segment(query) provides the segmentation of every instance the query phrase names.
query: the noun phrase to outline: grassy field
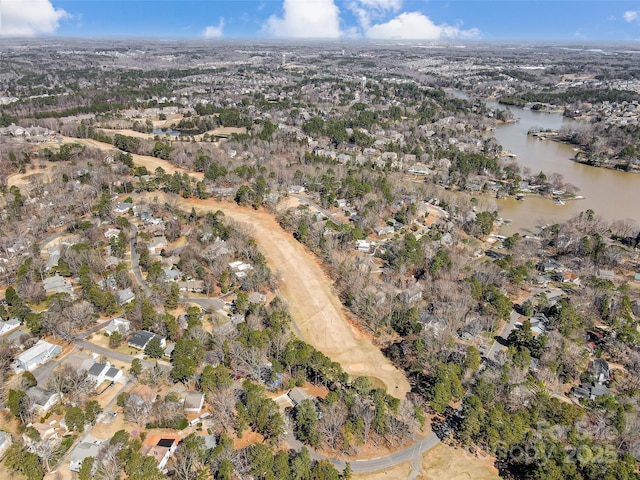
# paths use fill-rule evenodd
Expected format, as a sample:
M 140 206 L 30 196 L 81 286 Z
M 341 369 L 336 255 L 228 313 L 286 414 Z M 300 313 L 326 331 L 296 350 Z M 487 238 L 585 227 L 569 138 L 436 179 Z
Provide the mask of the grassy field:
M 422 469 L 417 478 L 421 480 L 439 480 L 443 479 L 452 480 L 462 480 L 466 479 L 481 480 L 497 480 L 500 478 L 497 471 L 493 465 L 494 460 L 491 458 L 478 458 L 467 452 L 461 449 L 450 447 L 441 443 L 423 456 Z

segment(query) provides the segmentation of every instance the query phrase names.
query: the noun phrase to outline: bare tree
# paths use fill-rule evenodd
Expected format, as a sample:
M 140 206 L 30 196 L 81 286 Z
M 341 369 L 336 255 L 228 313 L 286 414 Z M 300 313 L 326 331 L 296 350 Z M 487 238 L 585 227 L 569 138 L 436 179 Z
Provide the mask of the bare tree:
M 335 449 L 337 440 L 340 436 L 344 424 L 347 418 L 347 409 L 345 405 L 342 401 L 337 401 L 332 403 L 323 405 L 322 410 L 322 417 L 318 425 L 318 429 L 325 435 L 328 442 L 332 449 Z
M 375 415 L 375 408 L 372 401 L 367 398 L 362 398 L 358 397 L 355 402 L 352 408 L 352 412 L 356 418 L 362 419 L 363 423 L 363 440 L 365 444 L 368 442 L 370 431 Z
M 122 448 L 122 445 L 118 443 L 105 443 L 97 455 L 96 462 L 97 468 L 94 477 L 97 480 L 119 480 L 121 473 L 121 462 L 118 454 Z
M 47 472 L 49 472 L 51 468 L 50 461 L 62 452 L 61 439 L 57 437 L 53 437 L 45 441 L 40 441 L 31 445 L 30 450 L 37 455 L 42 461 Z
M 230 389 L 223 389 L 210 392 L 207 396 L 207 402 L 212 408 L 214 424 L 220 425 L 221 431 L 228 430 L 232 430 L 235 426 L 235 418 L 234 411 L 237 400 L 236 390 L 232 388 Z

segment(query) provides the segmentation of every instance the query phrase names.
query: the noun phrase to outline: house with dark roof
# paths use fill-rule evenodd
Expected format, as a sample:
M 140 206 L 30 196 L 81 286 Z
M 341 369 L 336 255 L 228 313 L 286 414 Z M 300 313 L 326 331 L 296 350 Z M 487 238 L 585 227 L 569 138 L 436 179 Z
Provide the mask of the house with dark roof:
M 602 385 L 593 382 L 591 383 L 584 383 L 577 387 L 572 387 L 572 392 L 575 397 L 580 399 L 585 398 L 589 399 L 594 400 L 599 397 L 610 394 L 610 390 L 606 387 Z
M 166 466 L 171 455 L 176 451 L 179 439 L 180 438 L 161 438 L 156 444 L 149 447 L 146 452 L 146 455 L 154 457 L 158 463 L 158 469 L 164 473 L 167 473 Z
M 161 336 L 151 332 L 145 331 L 138 331 L 131 335 L 128 342 L 129 346 L 142 350 L 144 350 L 151 339 L 156 338 L 156 337 L 160 339 L 160 343 L 163 349 L 166 345 L 166 341 L 165 338 Z

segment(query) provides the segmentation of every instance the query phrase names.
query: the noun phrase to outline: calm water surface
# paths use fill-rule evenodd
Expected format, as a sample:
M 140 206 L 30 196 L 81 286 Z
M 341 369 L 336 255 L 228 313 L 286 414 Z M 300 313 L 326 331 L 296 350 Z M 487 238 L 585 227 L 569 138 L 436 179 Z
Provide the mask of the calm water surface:
M 527 136 L 529 129 L 533 127 L 557 129 L 566 124 L 579 126 L 579 122 L 564 118 L 561 114 L 545 113 L 510 107 L 513 114 L 521 120 L 517 123 L 498 126 L 494 134 L 496 138 L 505 149 L 517 155 L 516 164 L 530 169 L 533 174 L 542 171 L 549 175 L 554 172 L 562 174 L 565 182 L 575 185 L 578 189 L 577 195 L 585 196 L 584 199 L 567 201 L 565 205 L 555 205 L 552 200 L 538 197 L 525 197 L 524 201 L 518 201 L 512 198 L 497 201 L 501 217 L 511 219 L 512 223 L 503 228 L 504 234 L 535 232 L 540 225 L 567 220 L 582 211 L 591 209 L 608 220 L 629 219 L 640 225 L 640 175 L 583 165 L 569 160 L 576 153 L 571 146 Z M 487 102 L 488 107 L 504 109 L 506 107 L 493 102 Z

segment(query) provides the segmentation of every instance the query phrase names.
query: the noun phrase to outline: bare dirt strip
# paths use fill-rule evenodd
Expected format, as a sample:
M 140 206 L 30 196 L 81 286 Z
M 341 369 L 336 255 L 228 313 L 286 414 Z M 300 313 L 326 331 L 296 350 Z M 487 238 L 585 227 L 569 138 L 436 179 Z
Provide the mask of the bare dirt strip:
M 267 260 L 270 268 L 279 275 L 281 282 L 279 288 L 281 296 L 287 303 L 295 325 L 304 340 L 341 365 L 346 372 L 354 376 L 365 376 L 377 379 L 385 385 L 388 393 L 398 398 L 404 398 L 411 389 L 406 376 L 390 362 L 372 342 L 351 325 L 333 287 L 333 283 L 318 263 L 317 258 L 279 226 L 273 215 L 262 210 L 258 211 L 227 202 L 218 202 L 212 199 L 203 200 L 187 199 L 172 195 L 164 195 L 171 204 L 178 204 L 190 210 L 193 206 L 199 213 L 220 210 L 235 221 L 248 224 L 253 230 L 252 234 Z M 133 161 L 153 172 L 159 166 L 169 173 L 185 171 L 168 162 L 154 157 L 133 154 Z M 110 152 L 114 151 L 114 146 L 93 140 L 68 138 L 64 142 L 75 142 Z M 202 173 L 186 172 L 195 178 L 202 179 Z M 147 198 L 164 196 L 159 192 L 151 192 Z

